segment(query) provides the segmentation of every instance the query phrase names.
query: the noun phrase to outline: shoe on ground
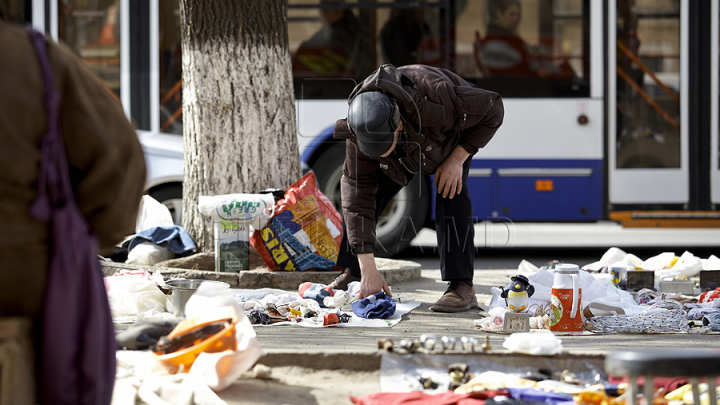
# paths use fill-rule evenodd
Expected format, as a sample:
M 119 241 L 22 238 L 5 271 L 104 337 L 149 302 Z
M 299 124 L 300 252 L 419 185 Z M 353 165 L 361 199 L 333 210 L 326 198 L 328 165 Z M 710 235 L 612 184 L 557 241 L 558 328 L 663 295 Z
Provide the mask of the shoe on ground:
M 335 279 L 332 283 L 328 285 L 329 288 L 334 289 L 347 291 L 349 283 L 356 281 L 360 281 L 361 279 L 352 275 L 348 269 L 344 269 Z
M 474 289 L 469 285 L 462 282 L 450 282 L 446 291 L 443 295 L 434 305 L 430 307 L 431 310 L 437 312 L 449 313 L 464 312 L 477 307 L 477 300 Z

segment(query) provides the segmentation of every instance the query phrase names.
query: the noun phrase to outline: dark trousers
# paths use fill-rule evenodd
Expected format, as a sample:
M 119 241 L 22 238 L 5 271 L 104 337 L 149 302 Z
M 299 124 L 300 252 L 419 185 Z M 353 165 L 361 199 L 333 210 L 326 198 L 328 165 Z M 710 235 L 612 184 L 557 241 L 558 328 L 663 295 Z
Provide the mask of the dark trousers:
M 443 198 L 441 194 L 436 194 L 435 219 L 441 273 L 443 281 L 465 281 L 472 284 L 475 254 L 472 204 L 467 186 L 467 179 L 470 167 L 471 159 L 467 159 L 463 165 L 462 190 L 460 194 L 452 198 Z M 375 217 L 377 218 L 396 194 L 401 190 L 402 186 L 396 183 L 386 176 L 382 170 L 378 170 L 379 187 L 376 196 L 376 206 Z M 353 276 L 360 277 L 359 263 L 357 258 L 350 249 L 347 238 L 347 232 L 343 222 L 343 237 L 337 263 L 339 267 L 347 268 Z M 426 195 L 419 198 L 427 198 Z

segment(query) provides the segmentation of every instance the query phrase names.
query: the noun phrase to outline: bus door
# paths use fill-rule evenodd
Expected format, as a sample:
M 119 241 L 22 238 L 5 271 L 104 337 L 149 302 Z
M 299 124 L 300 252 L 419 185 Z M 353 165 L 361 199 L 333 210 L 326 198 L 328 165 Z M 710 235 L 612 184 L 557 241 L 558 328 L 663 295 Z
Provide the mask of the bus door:
M 693 90 L 689 88 L 688 65 L 688 25 L 689 1 L 623 0 L 609 0 L 608 5 L 608 78 L 609 82 L 608 107 L 608 196 L 612 211 L 631 206 L 643 209 L 686 209 L 690 199 L 689 134 L 688 106 Z

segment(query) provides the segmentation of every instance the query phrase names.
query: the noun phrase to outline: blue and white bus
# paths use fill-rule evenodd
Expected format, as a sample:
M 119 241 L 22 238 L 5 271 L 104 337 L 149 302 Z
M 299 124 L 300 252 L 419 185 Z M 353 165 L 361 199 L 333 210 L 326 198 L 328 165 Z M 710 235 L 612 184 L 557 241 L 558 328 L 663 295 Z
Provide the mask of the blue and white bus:
M 501 93 L 506 109 L 505 122 L 493 140 L 473 158 L 468 184 L 478 224 L 514 224 L 514 245 L 617 245 L 614 234 L 605 234 L 608 223 L 617 228 L 648 227 L 654 231 L 630 237 L 637 239 L 659 234 L 661 238 L 640 240 L 634 245 L 673 244 L 716 246 L 720 241 L 720 147 L 719 114 L 720 6 L 717 1 L 665 0 L 288 0 L 288 26 L 294 78 L 299 143 L 302 161 L 316 173 L 321 189 L 337 203 L 344 146 L 331 138 L 334 121 L 346 116 L 349 90 L 380 64 L 422 63 L 451 69 L 478 86 Z M 42 29 L 71 46 L 119 98 L 136 126 L 148 158 L 148 192 L 173 207 L 179 207 L 182 185 L 181 57 L 178 0 L 9 0 L 11 14 Z M 384 245 L 401 251 L 432 218 L 434 201 L 407 198 L 418 188 L 431 188 L 431 178 L 420 178 L 384 212 L 377 233 Z M 533 242 L 523 242 L 522 231 L 538 224 L 551 225 Z M 682 236 L 665 227 L 686 229 Z M 551 235 L 564 233 L 564 238 L 553 239 Z

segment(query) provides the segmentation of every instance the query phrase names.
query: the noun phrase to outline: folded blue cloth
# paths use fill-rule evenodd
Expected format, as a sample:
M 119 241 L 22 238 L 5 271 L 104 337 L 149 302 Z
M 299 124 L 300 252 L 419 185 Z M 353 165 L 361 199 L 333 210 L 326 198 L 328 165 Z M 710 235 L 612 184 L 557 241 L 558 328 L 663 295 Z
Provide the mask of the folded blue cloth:
M 381 292 L 367 297 L 361 300 L 352 303 L 353 313 L 360 317 L 368 319 L 384 319 L 394 315 L 396 308 L 396 303 L 383 292 Z
M 703 326 L 710 327 L 710 330 L 715 331 L 720 331 L 720 312 L 707 313 L 702 319 Z
M 135 235 L 128 245 L 128 251 L 132 250 L 135 246 L 145 241 L 149 241 L 153 243 L 168 249 L 177 255 L 184 255 L 196 249 L 196 244 L 186 230 L 178 225 L 173 226 L 165 226 L 149 228 Z

